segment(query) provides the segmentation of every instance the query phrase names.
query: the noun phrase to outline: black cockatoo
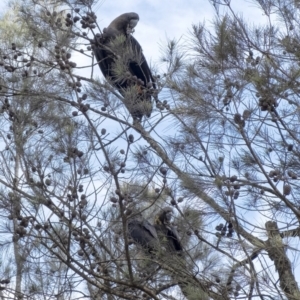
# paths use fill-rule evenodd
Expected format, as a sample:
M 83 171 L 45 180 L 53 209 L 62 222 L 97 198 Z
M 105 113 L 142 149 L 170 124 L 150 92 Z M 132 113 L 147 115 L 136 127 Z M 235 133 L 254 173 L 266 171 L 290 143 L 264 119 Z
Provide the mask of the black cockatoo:
M 171 226 L 170 222 L 172 218 L 173 211 L 171 207 L 167 207 L 163 209 L 162 209 L 160 213 L 156 216 L 155 221 L 154 227 L 155 227 L 158 237 L 164 247 L 166 247 L 167 251 L 181 253 L 183 249 L 181 244 L 177 230 L 172 226 Z
M 93 44 L 93 50 L 98 64 L 104 76 L 110 84 L 117 88 L 123 97 L 125 105 L 131 114 L 134 120 L 141 120 L 144 115 L 150 117 L 152 110 L 152 97 L 156 98 L 156 84 L 144 55 L 141 47 L 137 40 L 132 36 L 133 28 L 137 25 L 139 18 L 137 13 L 132 12 L 122 14 L 111 22 L 108 27 L 104 29 L 102 34 L 97 34 L 94 39 Z

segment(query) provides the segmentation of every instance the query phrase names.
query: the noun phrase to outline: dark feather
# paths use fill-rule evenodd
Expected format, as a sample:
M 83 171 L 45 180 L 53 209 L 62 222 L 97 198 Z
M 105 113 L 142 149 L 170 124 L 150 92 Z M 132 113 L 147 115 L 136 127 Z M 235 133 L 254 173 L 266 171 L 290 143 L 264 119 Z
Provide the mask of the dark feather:
M 169 227 L 168 230 L 167 236 L 169 243 L 174 250 L 178 252 L 181 252 L 183 250 L 179 237 L 177 230 L 173 227 Z
M 142 221 L 135 219 L 128 221 L 128 233 L 131 238 L 138 244 L 142 246 L 144 249 L 148 249 L 149 252 L 151 252 L 156 249 L 157 249 L 158 243 L 158 238 L 155 227 L 145 220 Z
M 150 116 L 152 109 L 152 102 L 151 102 L 153 91 L 156 87 L 154 79 L 145 57 L 142 51 L 142 48 L 136 39 L 132 35 L 127 33 L 127 29 L 133 17 L 136 23 L 138 19 L 138 15 L 134 13 L 128 13 L 120 16 L 113 21 L 108 27 L 103 30 L 103 34 L 96 34 L 94 41 L 93 50 L 98 64 L 104 76 L 111 84 L 117 88 L 124 98 L 124 102 L 134 119 L 141 119 L 143 115 Z
M 140 45 L 136 39 L 131 35 L 129 37 L 129 42 L 131 45 L 132 49 L 134 49 L 134 54 L 135 52 L 137 56 L 137 60 L 129 63 L 129 70 L 131 74 L 136 76 L 143 81 L 143 86 L 146 87 L 144 88 L 149 87 L 148 84 L 150 85 L 150 87 L 156 88 L 155 82 L 145 57 L 142 51 L 142 49 Z
M 181 255 L 183 250 L 177 230 L 169 224 L 171 218 L 172 210 L 171 208 L 164 208 L 156 217 L 154 226 L 144 219 L 140 218 L 128 220 L 128 234 L 137 244 L 141 245 L 144 249 L 148 249 L 149 253 L 160 248 L 161 246 L 171 253 L 175 253 Z
M 160 240 L 162 240 L 162 244 L 167 248 L 167 251 L 174 252 L 181 252 L 183 249 L 179 239 L 179 237 L 176 229 L 172 227 L 167 226 L 164 224 L 157 225 L 156 223 L 155 228 L 158 234 Z
M 169 225 L 170 217 L 171 219 L 172 209 L 167 207 L 168 208 L 163 209 L 156 217 L 155 222 L 155 227 L 160 240 L 164 240 L 164 244 L 168 251 L 175 252 L 179 254 L 181 253 L 183 249 L 180 240 L 177 230 L 173 227 Z

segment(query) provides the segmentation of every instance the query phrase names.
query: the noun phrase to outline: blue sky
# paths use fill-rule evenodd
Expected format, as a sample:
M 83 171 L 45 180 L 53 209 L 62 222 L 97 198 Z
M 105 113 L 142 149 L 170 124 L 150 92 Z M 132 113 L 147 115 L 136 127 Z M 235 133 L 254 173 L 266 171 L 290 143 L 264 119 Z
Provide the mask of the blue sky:
M 154 65 L 158 65 L 161 54 L 161 48 L 166 47 L 166 38 L 179 40 L 184 44 L 188 37 L 192 24 L 197 24 L 204 21 L 209 27 L 214 17 L 214 9 L 208 0 L 113 0 L 99 0 L 94 9 L 98 17 L 98 23 L 101 29 L 108 26 L 111 21 L 122 13 L 129 12 L 135 12 L 139 14 L 140 20 L 135 30 L 134 36 L 140 43 L 144 51 L 145 56 L 149 62 Z M 261 11 L 251 2 L 244 0 L 232 0 L 232 5 L 235 11 L 243 15 L 247 22 L 255 24 L 264 22 L 264 17 Z M 251 217 L 256 218 L 255 223 L 253 219 L 252 222 L 260 225 L 264 228 L 264 221 L 259 214 L 257 217 L 252 215 Z M 90 65 L 91 61 L 82 55 L 78 55 L 78 59 L 83 60 L 78 64 Z M 291 242 L 295 248 L 299 247 L 298 241 L 294 240 Z M 0 1 L 0 13 L 3 9 L 5 0 Z M 100 71 L 96 68 L 97 75 L 101 76 Z M 88 67 L 85 72 L 90 73 L 90 69 Z M 300 267 L 297 265 L 297 272 Z M 296 262 L 299 257 L 295 257 Z
M 161 55 L 160 48 L 166 45 L 166 37 L 173 39 L 185 41 L 191 29 L 192 24 L 197 24 L 204 21 L 209 26 L 214 16 L 214 9 L 208 0 L 117 0 L 113 1 L 105 0 L 101 0 L 95 7 L 95 11 L 98 17 L 98 24 L 103 28 L 109 25 L 112 20 L 121 14 L 127 12 L 135 12 L 139 14 L 140 20 L 136 27 L 134 35 L 136 39 L 140 42 L 147 60 L 154 64 L 158 63 Z M 248 1 L 232 0 L 232 5 L 235 10 L 243 14 L 248 21 L 252 22 L 263 21 L 262 13 L 257 8 L 254 4 Z
M 156 66 L 159 64 L 162 53 L 161 49 L 165 47 L 167 43 L 167 38 L 171 39 L 180 40 L 183 45 L 185 45 L 193 24 L 198 24 L 204 22 L 210 27 L 215 14 L 213 7 L 208 0 L 113 0 L 100 0 L 94 6 L 94 10 L 98 18 L 98 23 L 101 29 L 108 26 L 111 21 L 121 14 L 127 12 L 135 12 L 139 14 L 140 20 L 136 27 L 134 35 L 141 45 L 147 60 L 151 65 Z M 262 13 L 253 2 L 246 0 L 232 0 L 231 4 L 235 11 L 241 14 L 251 23 L 263 22 L 264 20 Z M 87 61 L 87 57 L 80 55 L 76 60 L 77 64 L 86 66 L 90 65 L 90 60 Z M 2 0 L 0 3 L 0 14 L 4 11 L 5 4 L 10 0 Z M 83 71 L 87 77 L 90 70 L 87 69 Z

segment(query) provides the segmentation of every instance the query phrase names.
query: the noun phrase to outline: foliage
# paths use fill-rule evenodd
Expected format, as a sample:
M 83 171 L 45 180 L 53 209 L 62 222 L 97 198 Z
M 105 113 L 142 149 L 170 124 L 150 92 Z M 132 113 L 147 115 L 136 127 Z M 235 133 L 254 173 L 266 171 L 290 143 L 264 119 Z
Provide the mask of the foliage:
M 1 254 L 4 258 L 0 266 L 0 297 L 19 299 L 217 299 L 300 299 L 300 293 L 296 279 L 299 229 L 299 156 L 300 37 L 296 29 L 299 25 L 299 2 L 290 0 L 256 1 L 267 19 L 266 25 L 251 26 L 235 13 L 228 0 L 211 1 L 216 10 L 214 29 L 209 29 L 203 24 L 193 25 L 187 50 L 174 41 L 169 41 L 163 58 L 165 75 L 156 77 L 159 100 L 150 118 L 144 118 L 141 123 L 133 122 L 120 94 L 103 79 L 98 79 L 99 70 L 93 55 L 91 42 L 100 30 L 92 1 L 41 1 L 25 0 L 1 19 L 0 26 L 1 43 L 0 56 L 0 100 L 2 105 L 0 117 L 0 170 Z M 153 223 L 157 213 L 166 206 L 172 206 L 175 214 L 174 224 L 177 228 L 184 250 L 181 256 L 166 251 L 163 247 L 156 253 L 149 254 L 130 239 L 127 228 L 128 220 L 142 216 Z M 123 65 L 116 65 L 116 71 L 122 79 L 127 59 L 123 56 Z

